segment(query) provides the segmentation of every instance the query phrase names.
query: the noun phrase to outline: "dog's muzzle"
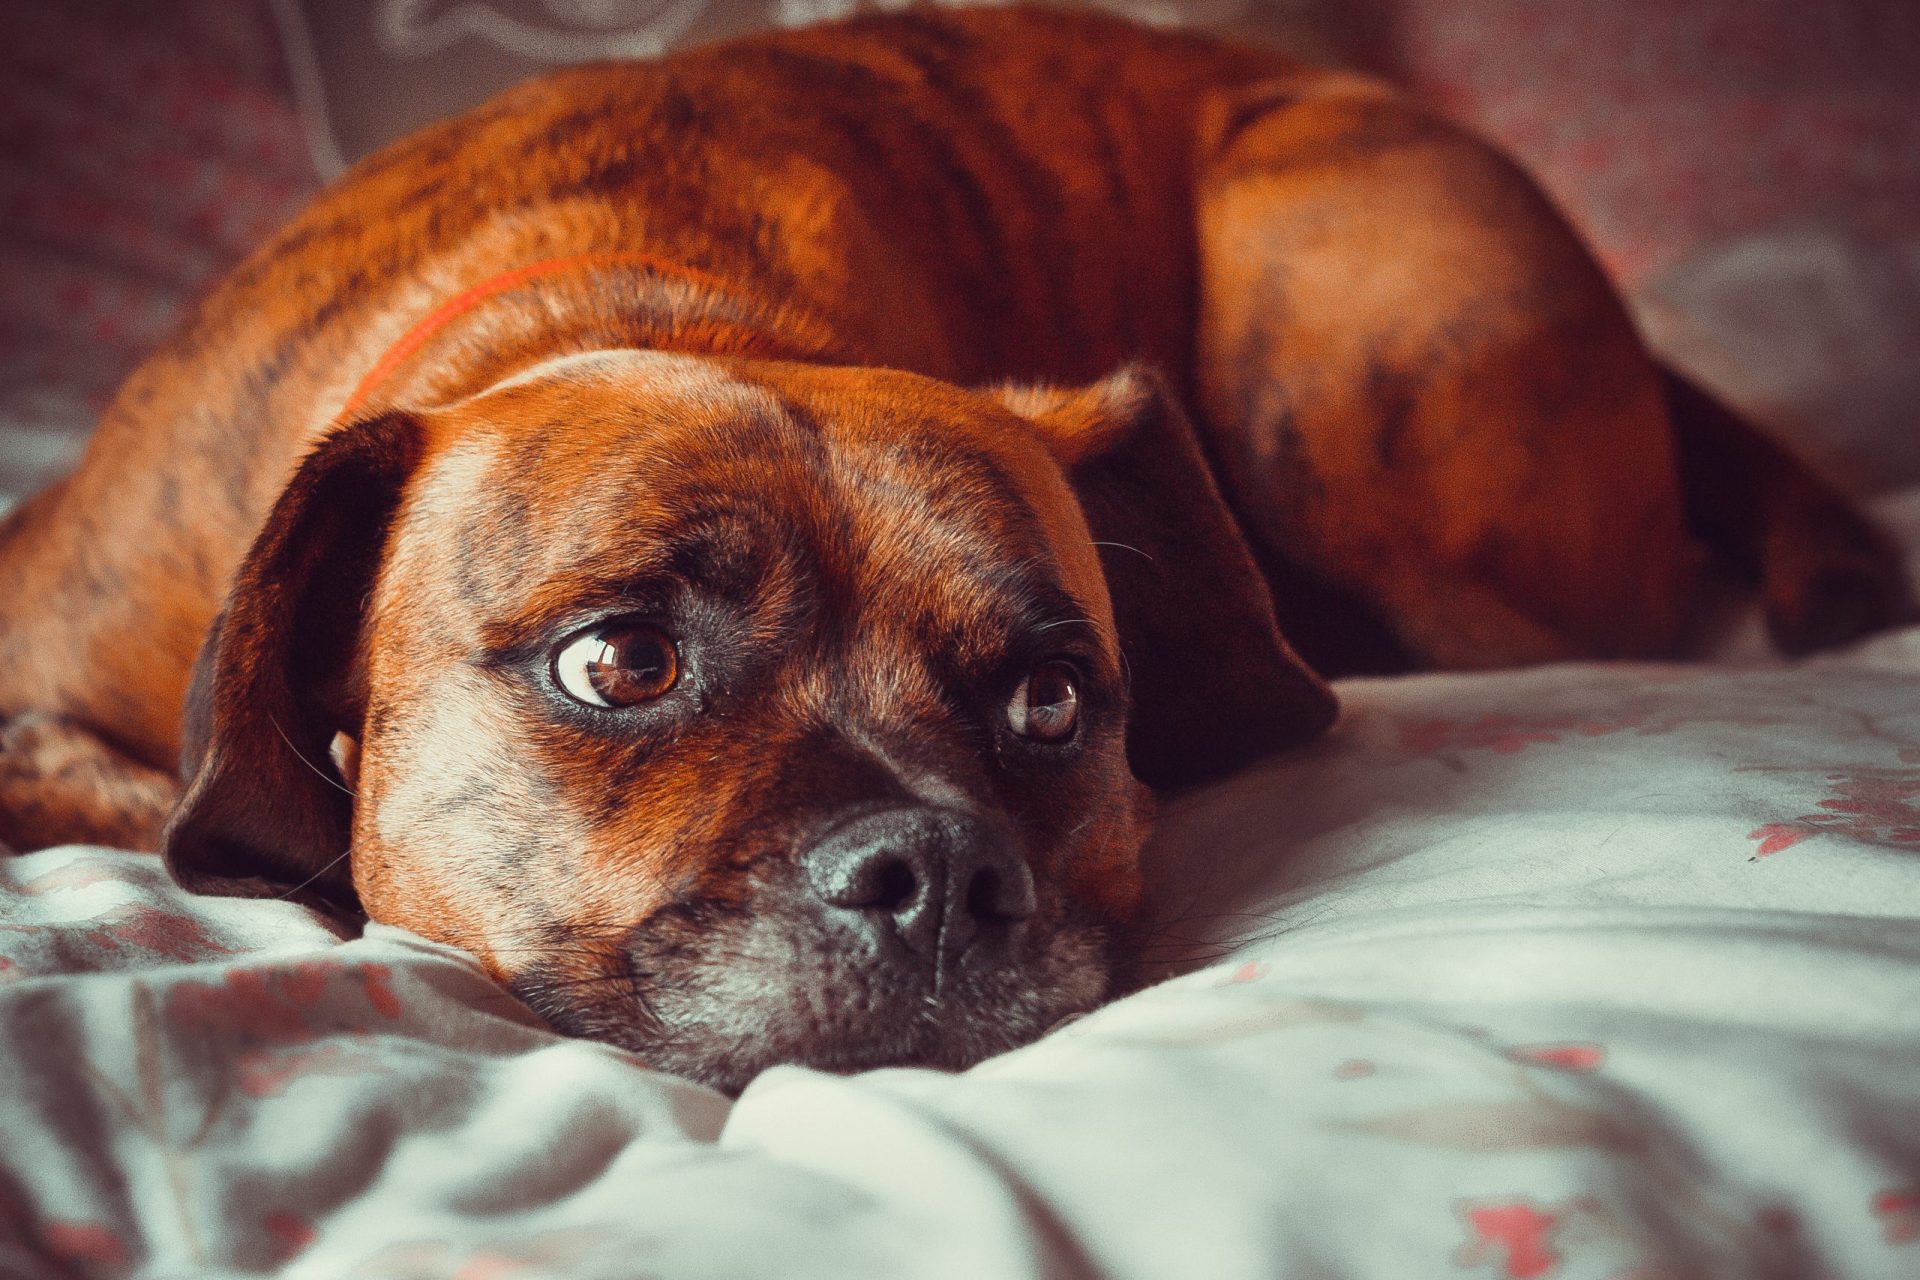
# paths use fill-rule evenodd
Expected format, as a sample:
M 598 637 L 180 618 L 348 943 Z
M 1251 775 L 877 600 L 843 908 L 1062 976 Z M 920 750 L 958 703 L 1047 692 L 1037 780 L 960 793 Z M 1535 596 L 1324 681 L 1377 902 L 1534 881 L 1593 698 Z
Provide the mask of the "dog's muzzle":
M 1110 931 L 1082 914 L 1049 902 L 1029 868 L 1016 835 L 992 816 L 935 806 L 893 805 L 849 810 L 796 849 L 756 860 L 732 901 L 688 899 L 635 926 L 623 949 L 633 994 L 623 1001 L 619 984 L 557 985 L 535 1006 L 560 1029 L 612 1040 L 636 1051 L 652 1065 L 735 1091 L 766 1067 L 785 1063 L 843 1072 L 897 1064 L 962 1068 L 1036 1037 L 1061 1018 L 1090 1008 L 1108 993 L 1114 960 Z M 537 999 L 541 978 L 536 974 L 515 987 Z

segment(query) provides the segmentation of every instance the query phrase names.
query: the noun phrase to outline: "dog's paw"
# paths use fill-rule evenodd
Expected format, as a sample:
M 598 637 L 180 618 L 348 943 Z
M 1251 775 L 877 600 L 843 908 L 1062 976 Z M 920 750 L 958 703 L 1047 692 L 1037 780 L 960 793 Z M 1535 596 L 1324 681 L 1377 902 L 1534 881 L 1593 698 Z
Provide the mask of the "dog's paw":
M 64 843 L 86 843 L 141 850 L 157 850 L 161 828 L 178 790 L 173 777 L 129 757 L 82 727 L 59 717 L 30 712 L 0 724 L 0 846 L 19 853 Z
M 1901 553 L 1895 543 L 1846 502 L 1822 491 L 1805 495 L 1791 521 L 1783 521 L 1771 531 L 1765 557 L 1765 610 L 1770 633 L 1779 649 L 1792 657 L 1842 645 L 1881 629 L 1913 621 L 1914 602 Z

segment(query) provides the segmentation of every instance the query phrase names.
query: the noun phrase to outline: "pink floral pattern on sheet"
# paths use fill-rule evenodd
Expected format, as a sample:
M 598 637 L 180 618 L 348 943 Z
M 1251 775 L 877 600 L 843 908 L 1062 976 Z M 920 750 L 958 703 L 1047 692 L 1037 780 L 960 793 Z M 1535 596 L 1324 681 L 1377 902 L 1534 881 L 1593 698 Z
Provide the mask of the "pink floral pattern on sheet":
M 1920 848 L 1920 773 L 1920 768 L 1862 768 L 1827 773 L 1828 796 L 1816 802 L 1818 812 L 1806 813 L 1790 820 L 1765 824 L 1751 831 L 1748 838 L 1759 842 L 1754 856 L 1767 857 L 1822 834 L 1837 834 L 1869 842 L 1909 848 Z
M 314 1025 L 323 998 L 340 979 L 352 985 L 371 1010 L 385 1019 L 398 1018 L 402 1009 L 390 986 L 391 971 L 382 964 L 346 964 L 325 958 L 272 968 L 229 970 L 220 983 L 190 981 L 174 984 L 166 999 L 166 1019 L 177 1027 L 219 1034 L 251 1043 L 304 1043 L 333 1028 Z M 345 1029 L 351 1033 L 365 1033 L 366 1025 L 355 1023 Z M 338 1003 L 327 1005 L 325 1012 L 337 1017 Z
M 125 1128 L 146 1138 L 166 1172 L 165 1195 L 189 1253 L 203 1259 L 208 1225 L 197 1196 L 198 1149 L 215 1136 L 220 1121 L 234 1110 L 236 1096 L 259 1099 L 278 1096 L 304 1076 L 356 1076 L 383 1069 L 358 1010 L 369 1010 L 381 1021 L 397 1018 L 402 1011 L 386 965 L 319 960 L 229 970 L 217 981 L 175 981 L 160 994 L 146 980 L 131 983 L 130 1076 L 82 1058 L 78 1069 L 107 1106 L 119 1112 Z M 87 1224 L 42 1223 L 38 1232 L 49 1248 L 105 1260 L 111 1253 L 109 1238 L 85 1231 Z M 261 1222 L 276 1257 L 290 1257 L 312 1238 L 312 1225 L 279 1211 Z M 202 1080 L 207 1086 L 182 1097 L 174 1082 Z M 189 1062 L 198 1055 L 211 1064 L 211 1074 Z
M 389 968 L 378 964 L 345 965 L 328 959 L 274 968 L 230 970 L 221 983 L 181 982 L 168 991 L 164 1015 L 173 1027 L 217 1036 L 234 1048 L 232 1083 L 254 1099 L 279 1096 L 297 1081 L 309 1077 L 351 1077 L 381 1070 L 384 1064 L 372 1047 L 339 1038 L 365 1036 L 370 1027 L 358 1021 L 336 1026 L 342 1007 L 337 995 L 342 984 L 383 1020 L 397 1019 L 403 1010 L 391 988 Z
M 173 961 L 186 961 L 232 954 L 232 949 L 217 942 L 201 922 L 189 916 L 136 905 L 130 905 L 96 917 L 95 926 L 84 935 L 89 942 L 104 950 L 116 953 L 123 949 L 138 949 Z
M 1746 832 L 1755 859 L 1769 857 L 1821 835 L 1840 835 L 1864 842 L 1920 850 L 1920 745 L 1901 727 L 1899 716 L 1862 711 L 1842 704 L 1826 705 L 1803 696 L 1796 701 L 1816 714 L 1838 720 L 1857 732 L 1869 758 L 1846 768 L 1773 764 L 1747 766 L 1740 771 L 1821 777 L 1810 811 L 1757 825 Z M 1510 757 L 1538 748 L 1627 733 L 1643 737 L 1672 734 L 1699 727 L 1766 729 L 1785 723 L 1779 714 L 1748 713 L 1710 704 L 1697 690 L 1684 699 L 1664 690 L 1624 700 L 1618 709 L 1605 713 L 1528 714 L 1505 710 L 1484 712 L 1476 716 L 1403 718 L 1393 725 L 1391 741 L 1396 750 L 1435 760 L 1459 772 L 1468 772 L 1471 752 Z
M 90 1270 L 97 1268 L 118 1268 L 128 1261 L 128 1250 L 121 1238 L 102 1224 L 78 1220 L 49 1219 L 40 1226 L 40 1239 L 47 1252 L 67 1263 Z
M 21 1193 L 0 1182 L 0 1243 L 11 1244 L 48 1265 L 49 1274 L 75 1274 L 95 1277 L 120 1274 L 131 1253 L 124 1239 L 105 1224 L 88 1218 L 73 1217 L 66 1213 L 37 1217 L 32 1202 Z
M 382 1060 L 370 1051 L 354 1049 L 329 1043 L 311 1047 L 249 1051 L 241 1055 L 236 1064 L 236 1082 L 241 1090 L 252 1097 L 261 1098 L 279 1096 L 296 1080 L 310 1076 L 351 1077 L 382 1070 Z
M 82 854 L 28 879 L 15 880 L 0 887 L 0 895 L 11 893 L 12 905 L 0 896 L 0 935 L 13 934 L 28 943 L 26 952 L 8 957 L 3 967 L 13 976 L 24 976 L 48 967 L 58 972 L 140 965 L 155 959 L 182 962 L 229 956 L 235 951 L 212 934 L 206 924 L 189 913 L 165 910 L 141 901 L 124 901 L 124 894 L 79 918 L 59 919 L 56 913 L 73 909 L 67 896 L 101 885 L 143 889 L 166 879 L 156 860 Z M 51 912 L 39 908 L 40 899 L 59 903 Z
M 1795 1237 L 1801 1232 L 1802 1222 L 1799 1214 L 1789 1205 L 1776 1203 L 1763 1206 L 1754 1213 L 1754 1224 L 1767 1235 L 1783 1238 Z
M 1791 819 L 1766 823 L 1748 832 L 1748 838 L 1758 842 L 1753 858 L 1769 857 L 1819 835 L 1836 834 L 1871 843 L 1907 848 L 1920 848 L 1920 758 L 1920 745 L 1909 734 L 1895 731 L 1886 715 L 1847 709 L 1842 713 L 1854 724 L 1863 747 L 1884 757 L 1889 752 L 1895 763 L 1883 764 L 1863 763 L 1840 769 L 1800 769 L 1778 766 L 1752 766 L 1746 771 L 1781 774 L 1822 773 L 1827 795 L 1815 802 L 1817 812 L 1803 813 Z
M 1877 1193 L 1872 1200 L 1872 1212 L 1881 1220 L 1884 1241 L 1892 1245 L 1909 1245 L 1920 1241 L 1920 1185 L 1910 1187 L 1890 1188 Z
M 1582 1073 L 1596 1071 L 1605 1063 L 1606 1053 L 1602 1046 L 1589 1042 L 1567 1042 L 1520 1046 L 1509 1050 L 1509 1055 L 1519 1061 Z
M 1256 981 L 1264 977 L 1270 970 L 1270 966 L 1263 961 L 1249 960 L 1236 967 L 1226 979 L 1226 984 L 1243 984 Z
M 83 920 L 42 924 L 0 920 L 0 930 L 27 935 L 44 935 L 66 952 L 76 949 L 93 953 L 95 961 L 128 959 L 141 954 L 177 962 L 231 955 L 233 950 L 216 940 L 201 921 L 187 915 L 164 911 L 140 903 L 122 903 Z M 71 967 L 69 955 L 62 954 L 63 969 Z
M 278 1210 L 267 1213 L 261 1220 L 261 1228 L 273 1243 L 272 1258 L 276 1265 L 284 1264 L 299 1254 L 318 1237 L 318 1231 L 312 1221 L 288 1210 Z
M 277 969 L 230 969 L 219 984 L 193 981 L 178 983 L 169 990 L 165 1007 L 168 1021 L 178 1027 L 256 1040 L 277 1041 L 304 1041 L 315 1035 L 307 1019 L 324 994 L 329 979 L 342 967 L 331 961 L 310 961 Z
M 1592 1203 L 1582 1198 L 1560 1205 L 1547 1205 L 1522 1196 L 1512 1200 L 1465 1203 L 1459 1209 L 1472 1238 L 1455 1253 L 1454 1262 L 1463 1269 L 1493 1268 L 1492 1274 L 1511 1280 L 1535 1280 L 1553 1275 L 1561 1263 L 1561 1251 L 1556 1236 L 1570 1219 L 1593 1212 Z

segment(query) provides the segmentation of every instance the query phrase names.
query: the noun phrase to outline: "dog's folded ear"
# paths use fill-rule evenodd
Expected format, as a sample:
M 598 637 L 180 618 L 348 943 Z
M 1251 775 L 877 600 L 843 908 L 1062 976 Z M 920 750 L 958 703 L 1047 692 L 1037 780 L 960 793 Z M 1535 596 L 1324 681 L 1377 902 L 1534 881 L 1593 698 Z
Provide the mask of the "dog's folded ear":
M 183 792 L 163 835 L 164 859 L 177 882 L 196 892 L 254 897 L 285 896 L 349 914 L 358 911 L 347 864 L 353 797 L 329 760 L 335 732 L 347 727 L 357 732 L 362 709 L 354 671 L 363 615 L 404 486 L 422 455 L 424 431 L 417 419 L 390 415 L 338 429 L 303 461 L 271 511 L 237 573 L 223 612 L 210 630 L 190 680 L 184 729 Z
M 1214 479 L 1192 426 L 1161 377 L 1144 367 L 1130 366 L 1091 386 L 1071 391 L 1006 389 L 1004 402 L 1036 423 L 1055 456 L 1067 469 L 1100 552 L 1132 681 L 1128 753 L 1135 775 L 1155 788 L 1177 788 L 1219 777 L 1264 755 L 1310 740 L 1332 724 L 1338 705 L 1327 685 L 1304 664 L 1279 631 L 1269 590 Z

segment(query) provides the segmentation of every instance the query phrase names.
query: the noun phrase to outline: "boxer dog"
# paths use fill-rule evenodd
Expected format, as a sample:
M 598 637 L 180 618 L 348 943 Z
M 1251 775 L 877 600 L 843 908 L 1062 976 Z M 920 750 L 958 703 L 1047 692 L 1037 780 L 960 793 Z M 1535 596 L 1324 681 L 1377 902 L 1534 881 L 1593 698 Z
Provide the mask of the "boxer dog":
M 160 848 L 179 881 L 202 893 L 290 896 L 463 947 L 560 1030 L 626 1045 L 651 1063 L 732 1090 L 770 1063 L 967 1065 L 1094 1005 L 1124 983 L 1142 912 L 1137 861 L 1155 791 L 1190 785 L 1321 733 L 1335 716 L 1331 674 L 1670 654 L 1681 641 L 1705 548 L 1760 583 L 1779 642 L 1797 653 L 1891 619 L 1903 596 L 1889 548 L 1819 481 L 1651 359 L 1591 256 L 1529 179 L 1489 146 L 1381 85 L 1260 50 L 1083 15 L 1005 10 L 880 17 L 544 76 L 370 157 L 224 281 L 117 396 L 76 474 L 22 507 L 0 531 L 0 820 L 16 848 L 72 838 Z

